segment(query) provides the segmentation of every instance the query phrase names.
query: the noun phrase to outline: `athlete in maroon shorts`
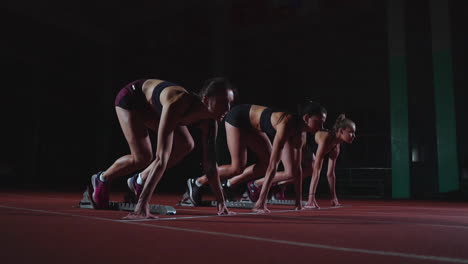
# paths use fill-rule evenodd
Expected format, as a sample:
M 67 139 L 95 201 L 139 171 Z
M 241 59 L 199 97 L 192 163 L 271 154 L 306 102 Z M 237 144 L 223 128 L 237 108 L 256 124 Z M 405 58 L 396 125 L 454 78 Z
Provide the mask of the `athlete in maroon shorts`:
M 156 187 L 166 169 L 174 165 L 189 153 L 194 148 L 194 141 L 188 130 L 187 125 L 198 125 L 202 132 L 203 160 L 204 168 L 218 202 L 218 215 L 231 213 L 226 207 L 217 170 L 215 151 L 215 142 L 217 130 L 217 121 L 221 120 L 228 111 L 234 98 L 234 91 L 227 80 L 220 78 L 214 78 L 207 81 L 198 95 L 190 92 L 176 84 L 156 79 L 140 80 L 130 83 L 120 91 L 116 98 L 115 108 L 122 130 L 130 148 L 130 154 L 120 157 L 106 170 L 93 175 L 91 180 L 94 188 L 92 199 L 96 208 L 104 208 L 108 206 L 110 182 L 116 178 L 143 170 L 136 179 L 129 181 L 129 186 L 140 197 L 133 213 L 129 214 L 126 218 L 130 219 L 155 218 L 149 211 L 149 203 Z M 148 128 L 157 133 L 157 144 L 155 156 L 153 157 Z

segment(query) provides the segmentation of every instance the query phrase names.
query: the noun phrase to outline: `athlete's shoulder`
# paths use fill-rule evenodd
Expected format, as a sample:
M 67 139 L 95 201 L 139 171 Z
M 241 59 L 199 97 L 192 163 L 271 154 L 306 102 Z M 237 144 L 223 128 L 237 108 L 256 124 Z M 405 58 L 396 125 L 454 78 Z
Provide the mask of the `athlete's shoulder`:
M 333 133 L 331 131 L 324 129 L 315 133 L 314 137 L 316 140 L 317 141 L 322 141 L 324 142 L 328 140 L 333 137 Z

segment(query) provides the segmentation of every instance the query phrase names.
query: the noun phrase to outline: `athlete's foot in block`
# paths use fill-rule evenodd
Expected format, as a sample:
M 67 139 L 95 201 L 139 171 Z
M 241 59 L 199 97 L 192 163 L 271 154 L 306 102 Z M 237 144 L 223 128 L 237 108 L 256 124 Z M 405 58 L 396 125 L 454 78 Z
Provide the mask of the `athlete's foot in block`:
M 159 217 L 154 215 L 150 213 L 146 213 L 142 212 L 141 213 L 133 212 L 123 218 L 123 219 L 130 220 L 135 220 L 152 219 L 158 219 Z
M 339 203 L 338 199 L 332 199 L 331 202 L 331 206 L 335 207 L 339 207 L 343 205 L 340 203 Z
M 315 200 L 311 200 L 313 201 L 308 201 L 304 207 L 304 209 L 308 210 L 319 209 L 320 209 L 320 208 Z

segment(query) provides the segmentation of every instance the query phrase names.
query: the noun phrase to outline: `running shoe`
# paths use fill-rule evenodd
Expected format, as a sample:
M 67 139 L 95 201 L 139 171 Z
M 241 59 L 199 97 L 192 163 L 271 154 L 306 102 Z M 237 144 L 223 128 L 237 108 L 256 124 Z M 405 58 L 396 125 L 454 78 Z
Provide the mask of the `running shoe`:
M 223 180 L 222 182 L 221 180 L 222 189 L 224 196 L 227 201 L 235 201 L 236 199 L 236 192 L 232 186 L 230 187 L 227 186 L 227 180 Z
M 261 188 L 256 186 L 255 187 L 254 181 L 249 181 L 251 182 L 248 182 L 247 186 L 249 199 L 253 202 L 256 202 L 259 198 L 261 190 Z
M 187 180 L 187 192 L 190 200 L 194 206 L 196 206 L 200 205 L 201 201 L 201 187 L 198 187 L 196 184 L 196 179 L 193 179 L 191 178 Z
M 92 176 L 91 180 L 93 188 L 93 191 L 92 198 L 95 209 L 107 209 L 109 206 L 109 202 L 110 184 L 107 182 L 103 182 L 99 179 L 102 172 L 98 172 Z
M 273 185 L 271 190 L 272 194 L 272 199 L 275 200 L 285 200 L 286 198 L 285 194 L 286 186 L 283 184 L 274 184 L 274 187 Z
M 130 190 L 135 196 L 136 199 L 134 200 L 138 201 L 139 197 L 141 194 L 143 189 L 143 185 L 138 184 L 137 181 L 139 174 L 140 173 L 136 173 L 136 174 L 129 178 L 128 177 L 127 184 Z

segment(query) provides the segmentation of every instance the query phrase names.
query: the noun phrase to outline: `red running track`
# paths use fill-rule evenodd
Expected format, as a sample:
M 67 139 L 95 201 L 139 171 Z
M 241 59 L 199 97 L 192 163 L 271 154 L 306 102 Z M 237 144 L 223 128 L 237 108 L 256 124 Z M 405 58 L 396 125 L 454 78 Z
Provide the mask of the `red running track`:
M 363 200 L 341 200 L 347 207 L 326 209 L 327 201 L 322 200 L 318 202 L 325 209 L 310 211 L 293 211 L 290 206 L 269 206 L 274 211 L 269 214 L 252 214 L 246 209 L 233 209 L 239 214 L 232 216 L 217 216 L 214 208 L 177 207 L 177 216 L 161 216 L 159 220 L 141 221 L 122 221 L 127 212 L 93 210 L 73 208 L 81 198 L 81 193 L 2 192 L 0 196 L 0 224 L 1 240 L 0 263 L 215 263 L 355 263 L 468 263 L 468 207 L 467 203 Z M 164 195 L 153 198 L 153 203 L 175 205 L 180 197 Z M 117 200 L 122 194 L 114 195 L 112 200 Z

